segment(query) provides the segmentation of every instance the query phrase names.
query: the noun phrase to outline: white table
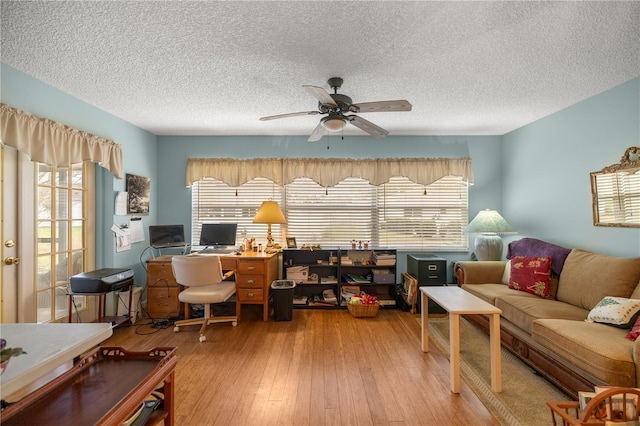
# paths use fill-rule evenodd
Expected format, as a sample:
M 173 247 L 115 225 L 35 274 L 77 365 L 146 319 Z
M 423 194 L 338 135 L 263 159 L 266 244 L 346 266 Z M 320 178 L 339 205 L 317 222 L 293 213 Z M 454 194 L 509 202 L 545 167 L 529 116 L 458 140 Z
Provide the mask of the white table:
M 112 328 L 110 323 L 64 323 L 46 324 L 20 323 L 18 324 L 0 324 L 0 337 L 7 341 L 7 347 L 22 347 L 26 354 L 11 358 L 8 366 L 0 377 L 0 395 L 3 399 L 22 388 L 30 384 L 87 351 L 98 345 L 112 335 Z
M 421 293 L 421 302 L 423 307 L 421 316 L 422 332 L 422 352 L 428 352 L 428 299 L 430 298 L 436 302 L 449 313 L 450 335 L 450 375 L 451 391 L 458 394 L 460 390 L 460 338 L 459 319 L 461 314 L 488 314 L 490 322 L 491 385 L 494 392 L 502 392 L 501 367 L 500 336 L 500 318 L 501 310 L 464 290 L 458 287 L 450 286 L 429 286 L 420 288 Z

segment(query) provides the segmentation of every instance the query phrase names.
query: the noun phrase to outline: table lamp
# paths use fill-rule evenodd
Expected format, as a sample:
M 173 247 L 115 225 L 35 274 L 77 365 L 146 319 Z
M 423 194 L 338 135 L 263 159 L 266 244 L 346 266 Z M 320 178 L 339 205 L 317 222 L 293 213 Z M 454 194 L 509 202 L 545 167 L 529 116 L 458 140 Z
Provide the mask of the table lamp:
M 515 234 L 516 230 L 495 210 L 486 209 L 479 212 L 473 220 L 465 227 L 464 232 L 468 234 L 475 233 L 479 233 L 475 240 L 475 254 L 478 261 L 500 260 L 502 256 L 503 246 L 503 242 L 500 234 Z
M 253 223 L 267 224 L 268 228 L 266 252 L 273 252 L 274 250 L 271 229 L 271 224 L 282 224 L 286 223 L 285 217 L 277 202 L 273 201 L 264 201 L 261 205 L 256 215 L 253 220 Z

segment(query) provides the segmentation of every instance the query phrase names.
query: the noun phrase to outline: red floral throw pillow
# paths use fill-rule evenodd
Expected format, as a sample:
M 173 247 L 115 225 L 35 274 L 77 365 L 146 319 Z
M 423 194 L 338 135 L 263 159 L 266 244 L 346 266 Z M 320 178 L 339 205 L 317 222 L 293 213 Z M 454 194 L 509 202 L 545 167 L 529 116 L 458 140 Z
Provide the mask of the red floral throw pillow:
M 625 337 L 630 340 L 635 341 L 640 335 L 640 318 L 639 316 L 631 330 L 627 333 Z
M 550 297 L 550 283 L 551 257 L 511 256 L 511 273 L 509 281 L 509 288 L 530 293 L 542 297 L 546 298 Z

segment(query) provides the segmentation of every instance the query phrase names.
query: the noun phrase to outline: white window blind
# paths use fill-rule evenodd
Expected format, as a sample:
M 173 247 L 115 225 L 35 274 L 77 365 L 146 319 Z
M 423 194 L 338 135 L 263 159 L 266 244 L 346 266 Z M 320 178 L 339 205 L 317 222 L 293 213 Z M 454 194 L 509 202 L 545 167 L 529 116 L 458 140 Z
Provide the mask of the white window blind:
M 597 213 L 595 220 L 596 225 L 628 224 L 640 226 L 640 172 L 632 173 L 619 172 L 615 173 L 596 174 L 594 178 L 595 180 L 595 194 L 597 203 L 594 207 Z
M 468 237 L 462 232 L 468 221 L 468 187 L 461 177 L 446 176 L 427 186 L 417 184 L 404 177 L 396 177 L 379 187 L 379 213 L 378 222 L 379 232 L 377 245 L 383 247 L 410 248 L 437 250 L 448 250 L 466 249 L 468 245 Z
M 286 186 L 286 194 L 285 213 L 287 220 L 288 236 L 296 238 L 297 244 L 317 244 L 328 247 L 343 247 L 349 245 L 352 239 L 374 241 L 376 211 L 378 207 L 376 187 L 371 185 L 366 181 L 358 178 L 346 178 L 333 187 L 325 188 L 308 178 L 297 178 L 290 184 Z
M 196 182 L 192 187 L 193 213 L 192 241 L 198 243 L 201 222 L 238 223 L 238 238 L 257 236 L 259 240 L 266 235 L 265 225 L 252 224 L 252 221 L 262 201 L 269 199 L 279 202 L 287 219 L 287 225 L 271 225 L 275 241 L 284 245 L 284 236 L 295 237 L 298 244 L 319 244 L 324 247 L 348 246 L 352 240 L 369 241 L 372 247 L 441 250 L 467 250 L 468 240 L 462 229 L 468 222 L 468 187 L 461 177 L 446 176 L 427 186 L 417 184 L 404 177 L 393 177 L 385 184 L 374 186 L 364 179 L 348 177 L 331 187 L 324 187 L 309 178 L 297 178 L 283 189 L 266 178 L 256 178 L 236 188 L 227 185 L 218 180 L 207 178 Z
M 270 199 L 278 202 L 282 207 L 282 197 L 283 189 L 268 179 L 262 178 L 256 178 L 238 187 L 232 187 L 217 179 L 211 178 L 203 178 L 192 185 L 192 218 L 191 241 L 192 245 L 199 245 L 201 225 L 205 222 L 226 223 L 238 223 L 236 241 L 238 245 L 247 237 L 253 237 L 266 236 L 268 225 L 251 223 L 262 202 Z M 273 224 L 272 229 L 272 236 L 277 243 L 281 241 L 281 234 L 280 225 Z

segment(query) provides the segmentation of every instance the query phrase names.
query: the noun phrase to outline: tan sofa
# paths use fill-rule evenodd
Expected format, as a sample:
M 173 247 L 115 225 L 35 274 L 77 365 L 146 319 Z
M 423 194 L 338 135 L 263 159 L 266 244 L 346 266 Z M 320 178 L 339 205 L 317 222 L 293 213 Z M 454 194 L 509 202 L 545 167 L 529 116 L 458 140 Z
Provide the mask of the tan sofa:
M 607 256 L 577 249 L 569 250 L 563 265 L 558 268 L 559 276 L 552 276 L 551 296 L 547 298 L 508 288 L 507 261 L 479 262 L 458 262 L 454 267 L 459 286 L 501 309 L 501 339 L 504 346 L 569 395 L 576 397 L 579 390 L 593 390 L 593 385 L 609 385 L 636 387 L 640 385 L 640 338 L 635 342 L 624 338 L 630 330 L 615 327 L 610 325 L 585 321 L 591 309 L 605 296 L 640 299 L 640 258 L 630 259 Z M 488 322 L 484 316 L 469 316 L 470 319 L 488 329 Z

